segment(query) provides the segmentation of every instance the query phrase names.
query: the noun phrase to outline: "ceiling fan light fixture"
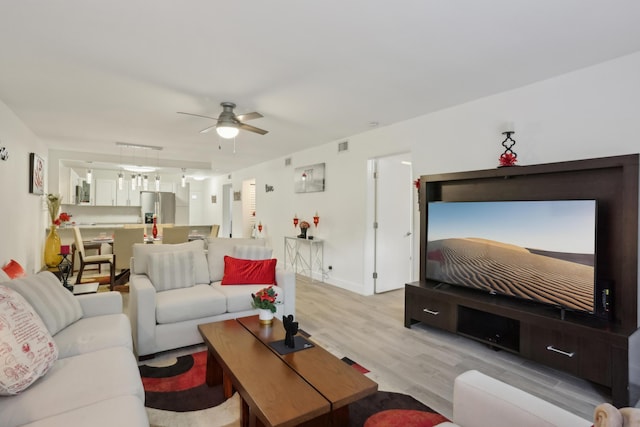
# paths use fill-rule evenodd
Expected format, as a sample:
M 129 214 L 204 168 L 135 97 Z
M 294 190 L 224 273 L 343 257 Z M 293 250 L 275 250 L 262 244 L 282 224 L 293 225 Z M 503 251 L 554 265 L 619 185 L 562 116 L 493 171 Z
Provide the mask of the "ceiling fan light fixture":
M 220 137 L 227 139 L 231 139 L 236 137 L 239 132 L 237 125 L 230 123 L 221 123 L 216 127 L 216 131 Z

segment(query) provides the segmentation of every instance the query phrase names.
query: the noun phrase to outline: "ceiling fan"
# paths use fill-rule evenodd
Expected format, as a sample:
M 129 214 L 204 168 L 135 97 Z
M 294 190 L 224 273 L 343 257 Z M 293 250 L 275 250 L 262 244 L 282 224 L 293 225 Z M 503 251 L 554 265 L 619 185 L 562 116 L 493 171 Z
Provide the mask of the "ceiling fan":
M 233 110 L 236 106 L 236 104 L 231 102 L 222 102 L 221 105 L 223 109 L 218 118 L 185 112 L 178 112 L 178 114 L 182 114 L 210 119 L 215 120 L 217 123 L 200 131 L 200 133 L 206 133 L 215 128 L 218 134 L 223 138 L 230 139 L 236 137 L 240 129 L 260 134 L 261 135 L 265 135 L 268 131 L 243 123 L 245 121 L 264 117 L 263 115 L 257 112 L 253 112 L 239 115 L 236 115 Z

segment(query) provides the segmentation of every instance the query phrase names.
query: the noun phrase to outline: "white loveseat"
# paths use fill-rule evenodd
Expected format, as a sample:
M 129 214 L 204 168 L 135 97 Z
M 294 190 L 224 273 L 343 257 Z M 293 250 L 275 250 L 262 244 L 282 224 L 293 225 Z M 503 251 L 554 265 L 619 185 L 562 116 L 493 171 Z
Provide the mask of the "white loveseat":
M 265 239 L 227 238 L 209 238 L 205 249 L 204 241 L 198 240 L 182 244 L 166 245 L 134 244 L 131 264 L 129 309 L 134 345 L 138 357 L 148 357 L 160 352 L 204 342 L 196 326 L 201 324 L 257 314 L 257 310 L 251 307 L 251 295 L 268 285 L 220 285 L 224 272 L 224 255 L 242 259 L 261 260 L 271 258 L 271 250 L 265 247 Z M 276 267 L 275 279 L 278 304 L 276 316 L 295 314 L 295 274 Z M 184 276 L 194 274 L 184 283 Z M 174 288 L 174 282 L 180 282 L 179 286 Z M 175 256 L 166 257 L 169 253 Z
M 591 427 L 593 423 L 539 398 L 472 369 L 460 375 L 454 381 L 453 414 L 453 423 L 447 422 L 439 424 L 438 427 L 458 426 L 463 427 L 560 427 Z
M 130 326 L 126 315 L 122 313 L 122 297 L 118 292 L 112 292 L 75 296 L 66 290 L 51 272 L 37 274 L 4 282 L 0 284 L 19 293 L 33 309 L 53 338 L 58 350 L 58 358 L 47 372 L 28 387 L 16 395 L 0 396 L 0 425 L 4 427 L 25 426 L 33 427 L 72 426 L 112 427 L 117 426 L 135 427 L 149 425 L 144 405 L 144 392 L 132 346 Z

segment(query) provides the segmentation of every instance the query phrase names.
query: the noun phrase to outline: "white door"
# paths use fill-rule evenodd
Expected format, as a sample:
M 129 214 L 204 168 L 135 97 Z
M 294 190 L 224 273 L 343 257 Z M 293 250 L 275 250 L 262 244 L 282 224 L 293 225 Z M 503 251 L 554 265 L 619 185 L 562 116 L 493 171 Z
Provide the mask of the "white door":
M 412 273 L 413 269 L 412 252 L 413 240 L 412 229 L 413 219 L 412 198 L 413 184 L 411 162 L 411 157 L 409 153 L 395 155 L 376 159 L 375 190 L 375 225 L 374 236 L 375 254 L 374 291 L 378 293 L 403 288 L 405 284 L 412 281 Z

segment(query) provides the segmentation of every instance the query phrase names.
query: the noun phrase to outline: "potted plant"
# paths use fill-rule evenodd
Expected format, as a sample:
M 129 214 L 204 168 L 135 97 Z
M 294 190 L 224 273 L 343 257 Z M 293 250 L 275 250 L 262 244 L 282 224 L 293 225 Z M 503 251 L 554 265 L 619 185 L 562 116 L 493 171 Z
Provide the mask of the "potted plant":
M 272 323 L 273 319 L 273 315 L 276 311 L 276 300 L 277 294 L 273 288 L 273 285 L 260 290 L 254 294 L 251 294 L 252 298 L 252 307 L 259 309 L 259 315 L 260 323 L 267 325 Z

